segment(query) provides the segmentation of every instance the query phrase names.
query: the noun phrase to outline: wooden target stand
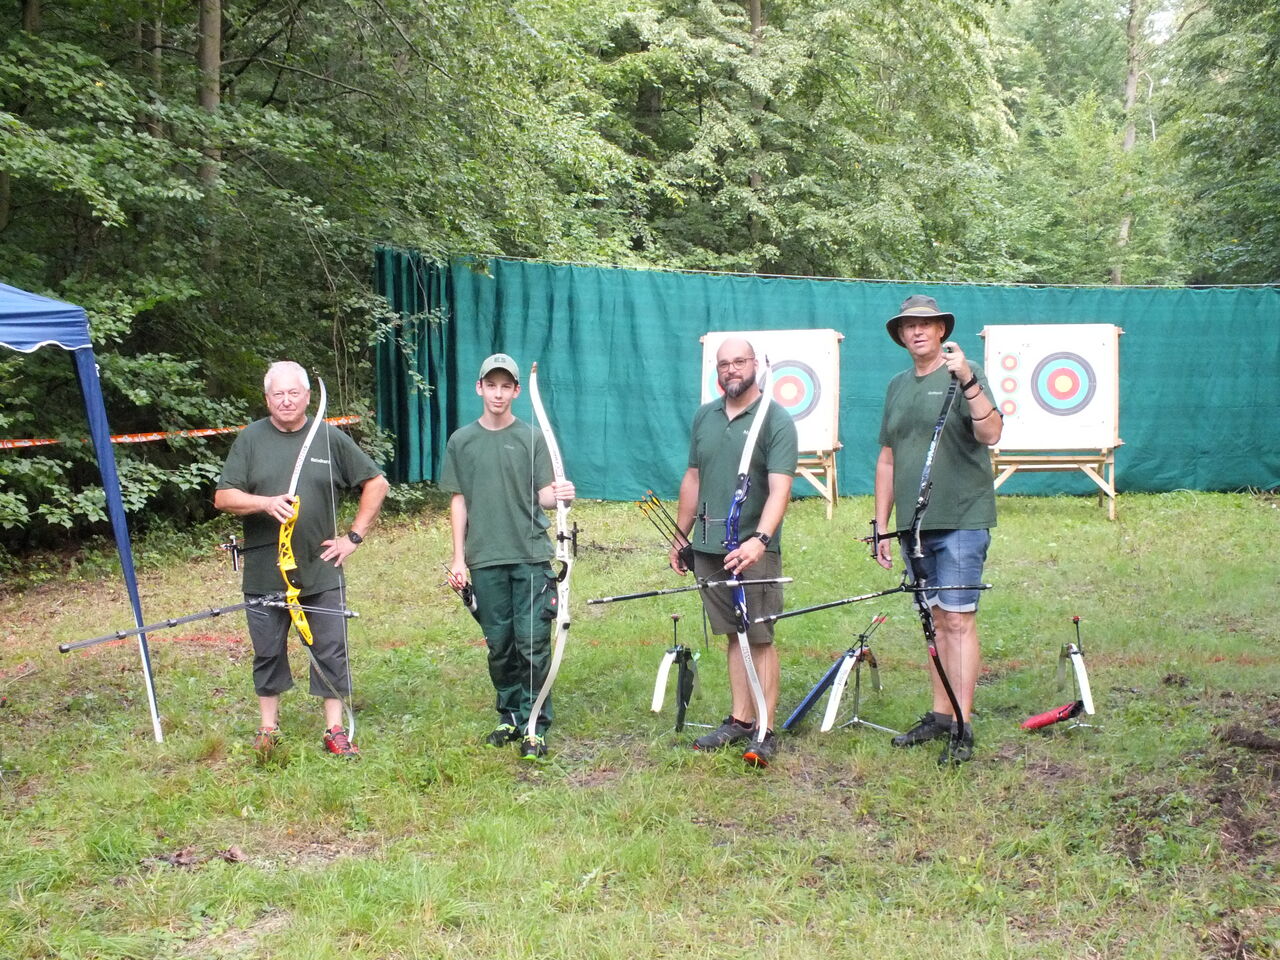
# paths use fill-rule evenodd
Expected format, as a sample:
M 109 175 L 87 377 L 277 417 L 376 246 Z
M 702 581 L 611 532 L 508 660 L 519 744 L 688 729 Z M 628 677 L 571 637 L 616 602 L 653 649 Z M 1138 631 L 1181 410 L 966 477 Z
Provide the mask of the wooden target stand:
M 843 445 L 837 443 L 832 450 L 800 451 L 797 462 L 797 474 L 810 483 L 826 503 L 826 518 L 831 521 L 838 494 L 835 454 Z
M 1096 450 L 1053 452 L 1011 452 L 994 446 L 991 450 L 991 460 L 995 476 L 993 487 L 998 490 L 1001 485 L 1018 470 L 1037 471 L 1054 471 L 1078 469 L 1099 487 L 1099 506 L 1106 498 L 1109 520 L 1116 520 L 1116 493 L 1114 476 L 1115 464 L 1114 459 L 1115 447 L 1107 447 Z

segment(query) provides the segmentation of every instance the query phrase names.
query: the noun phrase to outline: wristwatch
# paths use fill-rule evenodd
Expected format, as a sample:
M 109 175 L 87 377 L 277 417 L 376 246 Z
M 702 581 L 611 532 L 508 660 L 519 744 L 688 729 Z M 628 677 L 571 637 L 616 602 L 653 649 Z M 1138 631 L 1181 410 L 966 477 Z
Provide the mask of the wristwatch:
M 758 531 L 753 536 L 761 541 L 763 545 L 767 547 L 771 541 L 771 535 Z
M 346 535 L 349 540 L 355 545 L 359 545 L 363 542 L 364 538 L 353 530 L 349 530 Z

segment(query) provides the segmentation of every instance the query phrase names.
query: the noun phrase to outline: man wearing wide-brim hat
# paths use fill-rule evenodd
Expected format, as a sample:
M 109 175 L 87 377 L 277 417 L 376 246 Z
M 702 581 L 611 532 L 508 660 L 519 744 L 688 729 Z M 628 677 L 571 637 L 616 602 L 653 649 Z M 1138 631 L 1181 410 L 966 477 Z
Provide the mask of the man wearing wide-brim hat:
M 987 448 L 999 441 L 1003 423 L 980 366 L 969 361 L 956 342 L 949 340 L 955 325 L 955 315 L 940 310 L 934 298 L 920 294 L 909 296 L 885 327 L 891 338 L 909 353 L 913 366 L 894 377 L 888 385 L 879 439 L 881 446 L 875 472 L 875 521 L 877 533 L 893 530 L 888 523 L 896 505 L 898 528 L 907 529 L 919 496 L 925 461 L 953 377 L 959 391 L 938 441 L 930 472 L 931 494 L 920 528 L 921 558 L 910 557 L 916 543 L 902 543 L 903 558 L 911 578 L 935 585 L 980 584 L 990 536 L 989 529 L 996 523 L 993 481 Z M 972 756 L 973 736 L 969 723 L 980 662 L 976 615 L 979 591 L 942 590 L 917 597 L 930 606 L 936 628 L 938 652 L 961 709 L 965 736 L 953 740 L 954 709 L 931 662 L 929 666 L 933 696 L 932 707 L 911 730 L 893 739 L 895 746 L 913 746 L 941 738 L 948 741 L 939 762 L 962 762 Z M 877 560 L 885 569 L 892 569 L 892 537 L 877 541 Z

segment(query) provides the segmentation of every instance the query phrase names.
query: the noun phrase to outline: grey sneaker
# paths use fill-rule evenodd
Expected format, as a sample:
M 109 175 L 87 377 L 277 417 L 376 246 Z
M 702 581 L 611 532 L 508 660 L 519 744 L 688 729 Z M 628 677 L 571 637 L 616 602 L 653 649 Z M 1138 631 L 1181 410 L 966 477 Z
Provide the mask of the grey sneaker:
M 748 765 L 759 768 L 767 768 L 778 751 L 778 741 L 775 733 L 770 729 L 762 741 L 757 741 L 753 738 L 751 743 L 743 754 L 743 759 Z
M 913 747 L 930 741 L 948 737 L 954 720 L 950 715 L 927 711 L 914 726 L 904 733 L 892 738 L 891 742 L 894 747 Z
M 694 750 L 712 750 L 721 749 L 732 744 L 739 743 L 752 737 L 756 728 L 752 725 L 741 724 L 730 715 L 719 727 L 707 734 L 694 740 L 693 745 Z
M 958 739 L 954 736 L 956 729 L 956 725 L 952 723 L 946 743 L 938 759 L 939 766 L 955 766 L 968 761 L 972 758 L 974 746 L 974 737 L 972 723 L 966 723 L 964 729 L 964 736 Z

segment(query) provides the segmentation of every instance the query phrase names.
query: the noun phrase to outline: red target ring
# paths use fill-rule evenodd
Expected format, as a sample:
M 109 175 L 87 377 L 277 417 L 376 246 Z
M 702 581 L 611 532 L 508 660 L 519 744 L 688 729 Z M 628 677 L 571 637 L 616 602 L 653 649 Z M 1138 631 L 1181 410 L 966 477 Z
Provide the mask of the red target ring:
M 1075 353 L 1061 352 L 1045 357 L 1036 367 L 1031 379 L 1031 388 L 1033 396 L 1038 405 L 1047 412 L 1056 416 L 1067 416 L 1075 414 L 1087 407 L 1096 392 L 1097 380 L 1091 366 L 1084 358 Z

